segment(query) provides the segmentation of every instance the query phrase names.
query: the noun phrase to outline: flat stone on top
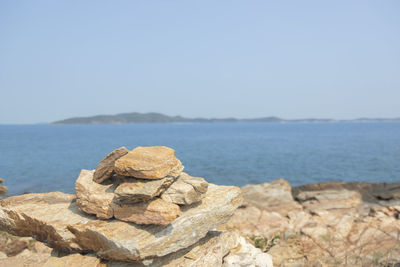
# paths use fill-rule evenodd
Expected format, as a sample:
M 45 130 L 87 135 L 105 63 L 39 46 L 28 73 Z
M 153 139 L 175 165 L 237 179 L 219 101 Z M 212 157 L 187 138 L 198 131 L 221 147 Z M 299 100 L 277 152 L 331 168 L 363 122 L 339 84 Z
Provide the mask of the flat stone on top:
M 137 147 L 116 161 L 114 167 L 114 171 L 118 174 L 131 177 L 146 179 L 160 179 L 169 176 L 177 177 L 182 171 L 184 167 L 178 159 L 174 155 L 175 151 L 173 149 L 163 146 L 154 146 L 150 147 Z

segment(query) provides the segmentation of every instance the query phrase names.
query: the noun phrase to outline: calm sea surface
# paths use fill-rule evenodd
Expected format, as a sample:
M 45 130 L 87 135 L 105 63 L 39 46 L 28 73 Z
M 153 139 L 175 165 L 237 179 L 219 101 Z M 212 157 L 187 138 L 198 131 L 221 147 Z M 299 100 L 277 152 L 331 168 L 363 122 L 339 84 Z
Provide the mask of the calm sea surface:
M 0 125 L 0 176 L 6 180 L 5 184 L 9 189 L 8 195 L 20 194 L 26 192 L 36 192 L 59 191 L 70 193 L 74 192 L 74 183 L 81 169 L 94 169 L 102 158 L 114 149 L 123 146 L 132 149 L 137 146 L 165 145 L 174 148 L 177 156 L 185 166 L 185 171 L 194 176 L 200 176 L 215 184 L 243 186 L 252 183 L 262 183 L 285 177 L 293 185 L 333 181 L 400 182 L 400 123 L 211 123 L 209 124 L 146 124 L 110 125 Z

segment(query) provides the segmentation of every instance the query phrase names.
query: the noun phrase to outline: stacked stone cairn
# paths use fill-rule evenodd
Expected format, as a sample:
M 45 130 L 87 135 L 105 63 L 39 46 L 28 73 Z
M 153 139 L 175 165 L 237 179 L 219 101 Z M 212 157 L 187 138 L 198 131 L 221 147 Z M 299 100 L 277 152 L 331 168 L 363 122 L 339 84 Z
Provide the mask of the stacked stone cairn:
M 76 182 L 76 195 L 66 194 L 59 192 L 28 194 L 6 198 L 0 201 L 0 229 L 19 236 L 31 236 L 53 248 L 55 252 L 42 266 L 98 266 L 119 267 L 138 266 L 260 266 L 273 266 L 269 255 L 251 245 L 235 231 L 215 231 L 216 227 L 228 221 L 242 202 L 240 189 L 233 186 L 219 186 L 207 183 L 203 178 L 193 177 L 183 172 L 183 164 L 175 157 L 173 148 L 160 147 L 138 147 L 130 151 L 124 147 L 114 150 L 101 161 L 96 170 L 82 170 Z
M 138 147 L 130 151 L 124 147 L 114 150 L 102 160 L 95 171 L 82 170 L 76 183 L 77 205 L 84 212 L 95 215 L 101 219 L 107 219 L 114 218 L 123 221 L 139 224 L 168 225 L 182 214 L 180 209 L 200 201 L 205 197 L 208 188 L 208 184 L 203 178 L 193 177 L 183 172 L 184 167 L 180 161 L 175 157 L 173 149 L 166 147 Z

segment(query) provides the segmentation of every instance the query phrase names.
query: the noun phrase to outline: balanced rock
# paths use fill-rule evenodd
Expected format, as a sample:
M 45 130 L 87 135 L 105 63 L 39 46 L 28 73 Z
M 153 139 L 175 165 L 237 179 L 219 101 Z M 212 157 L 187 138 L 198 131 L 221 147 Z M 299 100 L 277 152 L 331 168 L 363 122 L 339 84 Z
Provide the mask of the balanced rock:
M 168 176 L 177 177 L 182 171 L 184 167 L 178 159 L 174 155 L 175 151 L 170 148 L 162 146 L 155 146 L 151 147 L 137 147 L 119 159 L 115 162 L 114 169 L 117 174 L 138 178 L 149 179 L 160 179 Z
M 124 147 L 122 147 L 113 151 L 104 158 L 100 163 L 96 169 L 94 173 L 93 180 L 98 183 L 101 183 L 106 180 L 112 177 L 114 173 L 114 167 L 115 161 L 125 155 L 130 151 Z
M 14 234 L 24 236 L 31 236 L 52 246 L 65 251 L 95 252 L 98 257 L 122 261 L 138 261 L 151 258 L 161 257 L 188 247 L 194 244 L 207 235 L 208 231 L 227 221 L 232 215 L 236 208 L 242 204 L 240 189 L 232 186 L 218 186 L 209 184 L 208 190 L 200 204 L 182 207 L 182 215 L 176 219 L 168 226 L 152 225 L 143 226 L 116 220 L 99 220 L 94 217 L 81 212 L 78 207 L 74 196 L 58 192 L 37 194 L 29 194 L 8 198 L 0 201 L 0 228 Z
M 189 205 L 196 202 L 200 201 L 204 197 L 206 192 L 208 188 L 208 184 L 203 178 L 197 177 L 193 177 L 183 172 L 172 185 L 162 194 L 161 198 L 169 202 L 182 205 Z
M 132 222 L 139 224 L 145 224 L 168 225 L 175 219 L 180 216 L 181 212 L 179 206 L 175 204 L 165 201 L 159 198 L 146 202 L 143 202 L 131 204 L 121 204 L 113 203 L 112 205 L 114 216 L 115 218 L 123 221 Z
M 77 199 L 76 203 L 81 210 L 89 214 L 93 214 L 102 219 L 108 219 L 114 217 L 121 220 L 141 224 L 158 224 L 165 225 L 170 223 L 181 214 L 179 206 L 160 199 L 144 202 L 129 204 L 125 204 L 119 203 L 115 196 L 114 192 L 120 184 L 121 180 L 118 180 L 118 177 L 109 180 L 109 184 L 99 184 L 93 181 L 93 175 L 94 171 L 82 170 L 76 182 L 76 191 Z
M 122 183 L 118 185 L 114 192 L 117 200 L 122 203 L 132 203 L 146 201 L 150 200 L 158 196 L 174 181 L 174 177 L 167 177 L 155 180 L 141 179 L 126 179 L 127 181 Z

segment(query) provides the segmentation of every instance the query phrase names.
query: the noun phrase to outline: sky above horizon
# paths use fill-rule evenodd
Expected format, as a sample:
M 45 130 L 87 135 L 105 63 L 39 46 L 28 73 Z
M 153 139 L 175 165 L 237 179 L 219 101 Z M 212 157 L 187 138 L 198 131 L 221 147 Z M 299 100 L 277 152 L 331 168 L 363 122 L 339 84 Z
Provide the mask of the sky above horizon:
M 324 118 L 347 119 L 362 117 L 400 117 L 400 0 L 373 1 L 207 1 L 40 1 L 0 1 L 0 124 L 42 123 L 71 117 L 132 112 L 159 112 L 169 115 L 181 115 L 187 117 L 233 117 L 244 118 L 274 116 L 288 119 L 305 118 Z

